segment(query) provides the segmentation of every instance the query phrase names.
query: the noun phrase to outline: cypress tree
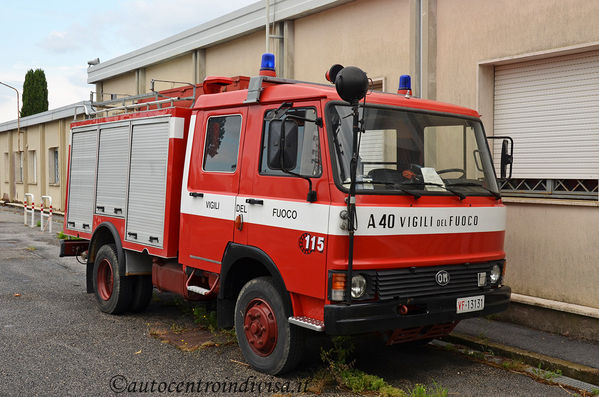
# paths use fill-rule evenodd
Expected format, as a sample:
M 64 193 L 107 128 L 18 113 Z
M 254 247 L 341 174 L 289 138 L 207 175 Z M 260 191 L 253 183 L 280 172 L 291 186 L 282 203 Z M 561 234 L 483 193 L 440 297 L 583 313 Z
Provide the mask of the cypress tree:
M 21 117 L 25 117 L 31 115 L 46 111 L 48 110 L 48 94 L 47 83 L 44 71 L 41 69 L 35 69 L 37 70 L 29 69 L 26 74 L 23 86 Z

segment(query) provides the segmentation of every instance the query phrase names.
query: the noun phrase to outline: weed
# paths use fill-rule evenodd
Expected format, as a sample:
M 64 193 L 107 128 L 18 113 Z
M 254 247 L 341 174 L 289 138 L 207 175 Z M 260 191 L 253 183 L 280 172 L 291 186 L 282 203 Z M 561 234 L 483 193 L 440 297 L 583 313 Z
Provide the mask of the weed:
M 182 333 L 182 332 L 186 331 L 186 328 L 178 324 L 174 323 L 172 323 L 170 327 L 170 329 L 173 333 L 178 334 Z
M 548 380 L 552 380 L 562 375 L 562 372 L 559 368 L 554 371 L 542 368 L 542 364 L 540 363 L 539 363 L 537 368 L 532 369 L 532 373 L 536 376 L 543 379 Z
M 217 329 L 217 317 L 215 311 L 208 311 L 205 306 L 197 306 L 192 308 L 192 313 L 194 318 L 194 322 L 199 325 L 207 329 L 212 332 L 215 332 Z
M 506 360 L 502 362 L 502 367 L 505 369 L 515 371 L 523 371 L 526 367 L 526 366 L 522 361 L 510 360 Z
M 426 387 L 422 384 L 418 384 L 412 389 L 408 395 L 410 397 L 448 397 L 448 390 L 440 386 L 435 382 L 433 390 L 428 391 Z
M 424 386 L 418 385 L 408 393 L 398 388 L 391 386 L 382 378 L 374 375 L 368 374 L 358 369 L 354 368 L 354 361 L 350 358 L 355 349 L 351 338 L 347 337 L 336 337 L 332 339 L 333 343 L 333 347 L 328 350 L 321 349 L 321 359 L 328 367 L 319 371 L 314 377 L 311 382 L 311 391 L 317 393 L 322 393 L 326 386 L 336 381 L 347 388 L 356 393 L 371 392 L 376 392 L 379 396 L 388 397 L 447 397 L 447 390 L 435 384 L 435 389 L 428 393 Z
M 594 396 L 599 396 L 599 388 L 595 388 L 591 390 L 591 394 Z
M 65 235 L 62 231 L 57 233 L 56 234 L 57 239 L 64 240 L 81 240 L 81 238 L 72 236 Z

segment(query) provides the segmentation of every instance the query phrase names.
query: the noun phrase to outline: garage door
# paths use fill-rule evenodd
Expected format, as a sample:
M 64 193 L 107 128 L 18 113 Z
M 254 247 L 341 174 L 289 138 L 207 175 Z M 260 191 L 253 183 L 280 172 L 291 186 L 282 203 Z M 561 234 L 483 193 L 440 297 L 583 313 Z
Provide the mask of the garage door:
M 495 68 L 494 135 L 511 135 L 515 143 L 513 178 L 590 179 L 599 179 L 599 52 L 588 52 L 578 54 L 497 66 Z M 494 151 L 498 160 L 500 147 L 496 141 Z

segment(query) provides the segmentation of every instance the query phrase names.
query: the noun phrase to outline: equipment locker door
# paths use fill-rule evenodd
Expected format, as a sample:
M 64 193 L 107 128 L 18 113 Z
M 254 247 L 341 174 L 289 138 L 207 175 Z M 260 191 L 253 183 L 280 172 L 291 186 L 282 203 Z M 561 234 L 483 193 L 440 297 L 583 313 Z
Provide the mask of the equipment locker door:
M 193 130 L 188 139 L 192 140 L 188 148 L 192 149 L 186 166 L 188 177 L 185 187 L 185 171 L 182 198 L 180 246 L 180 261 L 186 265 L 214 272 L 219 272 L 224 251 L 228 243 L 234 240 L 234 222 L 236 199 L 238 194 L 241 169 L 241 156 L 247 112 L 247 108 L 231 108 L 199 113 Z
M 97 141 L 98 134 L 96 126 L 73 129 L 71 139 L 70 179 L 68 197 L 67 226 L 72 229 L 84 232 L 91 233 L 92 227 L 95 199 L 95 178 L 97 162 Z
M 314 297 L 323 298 L 325 277 L 327 232 L 330 200 L 328 182 L 328 168 L 323 163 L 324 129 L 313 122 L 298 120 L 298 132 L 297 136 L 298 158 L 293 172 L 310 177 L 313 188 L 317 193 L 317 202 L 307 202 L 309 187 L 307 180 L 280 171 L 269 168 L 267 160 L 268 141 L 271 119 L 283 116 L 274 114 L 277 105 L 268 107 L 257 107 L 251 110 L 249 117 L 253 125 L 262 124 L 263 128 L 248 131 L 244 151 L 259 154 L 252 156 L 254 164 L 245 164 L 242 180 L 251 180 L 252 194 L 243 198 L 246 203 L 247 214 L 243 229 L 247 229 L 247 244 L 261 249 L 273 260 L 283 276 L 288 290 L 294 292 Z M 285 114 L 312 120 L 322 116 L 319 102 L 309 102 L 296 105 Z

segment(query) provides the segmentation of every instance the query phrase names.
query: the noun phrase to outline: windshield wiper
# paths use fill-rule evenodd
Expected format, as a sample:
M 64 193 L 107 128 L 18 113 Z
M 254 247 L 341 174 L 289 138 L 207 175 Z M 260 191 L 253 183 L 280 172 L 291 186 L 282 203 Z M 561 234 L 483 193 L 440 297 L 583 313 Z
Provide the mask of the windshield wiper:
M 452 183 L 448 183 L 447 185 L 452 186 L 463 186 L 465 187 L 470 186 L 475 187 L 473 186 L 479 187 L 483 189 L 492 194 L 495 198 L 499 200 L 501 197 L 500 193 L 494 191 L 486 187 L 479 183 L 473 182 L 456 182 Z
M 453 189 L 451 189 L 444 185 L 439 183 L 427 182 L 407 182 L 399 184 L 402 186 L 435 186 L 440 187 L 453 194 L 459 197 L 461 199 L 459 200 L 463 200 L 467 197 L 464 194 Z
M 397 190 L 398 190 L 404 193 L 412 196 L 416 199 L 418 199 L 423 196 L 422 195 L 418 193 L 401 187 L 401 183 L 392 182 L 380 181 L 362 181 L 361 183 L 382 184 L 387 186 L 391 186 Z
M 376 184 L 390 186 L 397 190 L 398 190 L 403 193 L 413 196 L 416 200 L 423 196 L 422 195 L 414 191 L 402 188 L 400 183 L 383 181 L 368 181 L 364 180 L 362 181 L 357 181 L 356 184 Z M 343 184 L 347 184 L 350 182 L 346 182 Z

